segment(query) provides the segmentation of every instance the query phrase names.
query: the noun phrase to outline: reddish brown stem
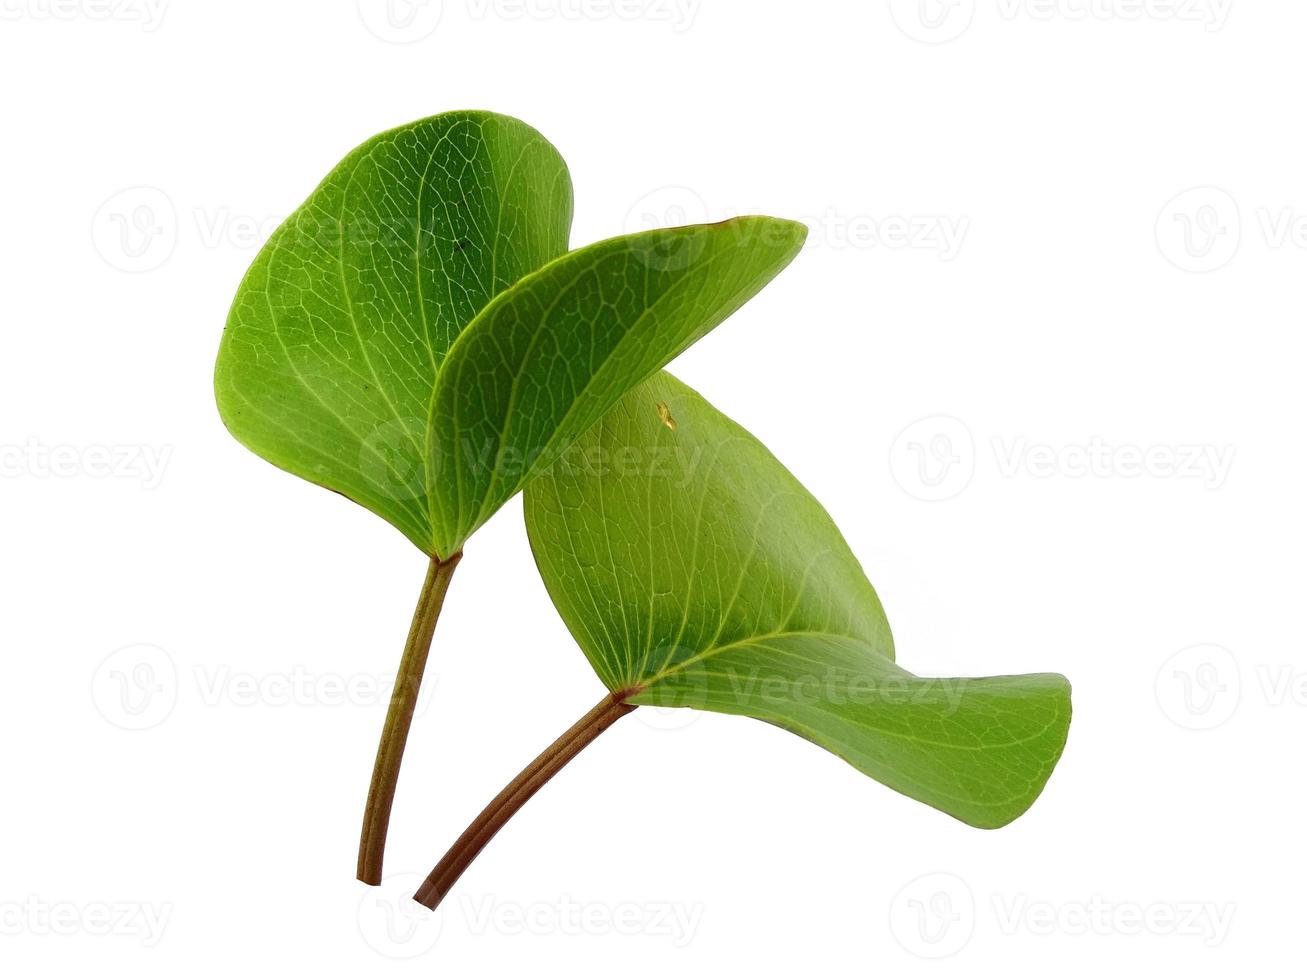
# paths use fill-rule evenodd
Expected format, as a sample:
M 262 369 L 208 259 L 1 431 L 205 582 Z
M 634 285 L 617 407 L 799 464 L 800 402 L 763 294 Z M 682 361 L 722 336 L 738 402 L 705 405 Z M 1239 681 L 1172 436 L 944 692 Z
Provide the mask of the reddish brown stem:
M 609 726 L 636 707 L 623 701 L 632 692 L 620 692 L 607 696 L 543 752 L 495 797 L 468 827 L 437 865 L 414 896 L 416 901 L 434 910 L 474 859 L 504 825 L 534 794 Z
M 455 568 L 461 558 L 461 552 L 444 561 L 432 558 L 413 618 L 379 744 L 363 821 L 358 854 L 357 878 L 368 884 L 377 885 L 381 883 L 388 826 L 404 751 L 418 700 L 419 692 L 437 621 Z

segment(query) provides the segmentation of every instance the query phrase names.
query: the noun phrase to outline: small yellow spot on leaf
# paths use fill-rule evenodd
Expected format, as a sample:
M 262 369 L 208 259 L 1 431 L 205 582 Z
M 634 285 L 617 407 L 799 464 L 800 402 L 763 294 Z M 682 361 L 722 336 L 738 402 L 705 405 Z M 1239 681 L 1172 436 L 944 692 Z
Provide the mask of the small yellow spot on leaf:
M 670 431 L 676 431 L 677 427 L 677 423 L 671 414 L 668 406 L 664 403 L 659 403 L 656 408 L 658 418 Z

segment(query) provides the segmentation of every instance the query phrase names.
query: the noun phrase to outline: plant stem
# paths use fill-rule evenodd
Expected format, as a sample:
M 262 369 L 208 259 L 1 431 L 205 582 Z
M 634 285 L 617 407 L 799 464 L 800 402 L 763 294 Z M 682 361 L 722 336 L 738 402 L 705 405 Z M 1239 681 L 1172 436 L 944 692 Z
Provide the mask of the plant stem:
M 400 769 L 436 624 L 454 571 L 462 556 L 460 552 L 445 560 L 432 558 L 411 624 L 378 748 L 364 816 L 358 854 L 357 878 L 367 884 L 378 885 L 381 881 L 388 826 Z
M 434 910 L 478 854 L 515 813 L 546 783 L 589 744 L 618 719 L 637 708 L 622 700 L 631 693 L 625 691 L 608 695 L 542 753 L 496 796 L 468 827 L 437 865 L 414 896 L 416 901 Z

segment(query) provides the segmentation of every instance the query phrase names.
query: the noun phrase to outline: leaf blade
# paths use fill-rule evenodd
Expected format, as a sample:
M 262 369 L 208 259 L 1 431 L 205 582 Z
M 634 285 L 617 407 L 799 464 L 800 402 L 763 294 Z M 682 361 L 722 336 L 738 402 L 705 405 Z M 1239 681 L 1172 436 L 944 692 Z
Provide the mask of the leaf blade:
M 556 607 L 604 683 L 632 703 L 692 707 L 754 717 L 780 725 L 837 754 L 876 780 L 977 827 L 999 827 L 1022 814 L 1039 794 L 1062 751 L 1070 716 L 1069 686 L 1058 675 L 988 678 L 920 679 L 897 666 L 887 620 L 873 589 L 828 514 L 759 442 L 665 372 L 629 394 L 575 445 L 577 451 L 527 487 L 525 504 L 529 536 L 543 578 Z M 619 448 L 637 449 L 637 469 L 619 473 L 584 465 L 587 456 L 610 461 Z M 658 452 L 667 454 L 659 471 L 653 466 Z
M 859 642 L 845 637 L 804 634 L 733 647 L 696 667 L 657 680 L 627 699 L 629 703 L 689 707 L 756 718 L 776 724 L 835 754 L 860 771 L 895 790 L 978 828 L 993 829 L 1007 824 L 1029 809 L 1060 758 L 1070 717 L 1070 689 L 1066 679 L 1054 673 L 977 678 L 921 678 L 901 669 Z
M 756 293 L 795 257 L 807 234 L 802 224 L 754 215 L 719 223 L 658 230 L 610 239 L 564 255 L 502 293 L 476 318 L 452 349 L 434 392 L 432 415 L 438 427 L 451 430 L 431 443 L 431 481 L 449 507 L 436 521 L 441 547 L 454 549 L 600 417 L 620 397 L 718 325 Z
M 515 119 L 486 112 L 453 112 L 422 120 L 373 137 L 350 153 L 276 232 L 252 264 L 235 297 L 215 369 L 215 392 L 222 420 L 241 443 L 285 470 L 346 495 L 392 523 L 426 552 L 431 548 L 430 488 L 426 484 L 425 441 L 432 387 L 446 352 L 469 322 L 502 289 L 565 251 L 572 207 L 570 177 L 556 150 L 536 131 Z

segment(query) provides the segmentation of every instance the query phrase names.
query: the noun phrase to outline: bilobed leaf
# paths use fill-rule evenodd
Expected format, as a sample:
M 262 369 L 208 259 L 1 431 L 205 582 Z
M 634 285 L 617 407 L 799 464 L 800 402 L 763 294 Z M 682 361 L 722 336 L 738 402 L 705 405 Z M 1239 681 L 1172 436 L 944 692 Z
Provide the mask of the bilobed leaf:
M 526 518 L 533 551 L 554 604 L 604 683 L 630 703 L 690 707 L 752 717 L 775 723 L 829 750 L 880 782 L 978 827 L 1000 827 L 1023 813 L 1040 793 L 1063 749 L 1070 718 L 1069 684 L 1057 674 L 975 678 L 920 678 L 896 666 L 888 622 L 871 584 L 829 516 L 796 479 L 752 436 L 665 372 L 627 394 L 525 493 Z
M 761 217 L 650 232 L 602 242 L 565 255 L 573 199 L 567 171 L 556 151 L 538 133 L 517 120 L 480 111 L 440 115 L 381 134 L 353 151 L 271 238 L 240 285 L 220 349 L 214 382 L 221 416 L 234 435 L 256 453 L 292 473 L 342 493 L 388 520 L 427 554 L 446 558 L 460 550 L 467 537 L 629 388 L 646 378 L 748 299 L 793 257 L 806 233 L 801 225 Z

